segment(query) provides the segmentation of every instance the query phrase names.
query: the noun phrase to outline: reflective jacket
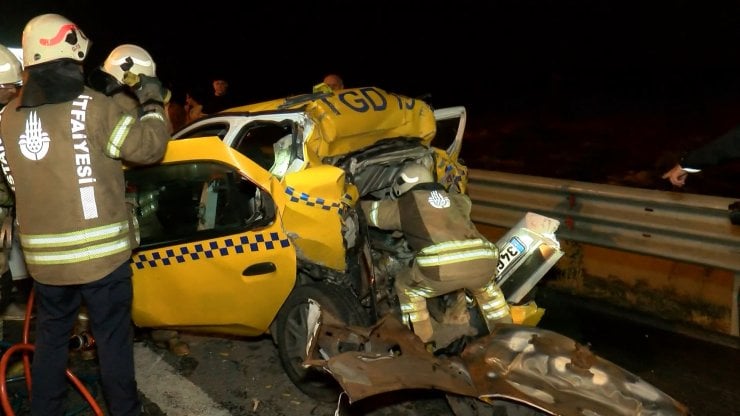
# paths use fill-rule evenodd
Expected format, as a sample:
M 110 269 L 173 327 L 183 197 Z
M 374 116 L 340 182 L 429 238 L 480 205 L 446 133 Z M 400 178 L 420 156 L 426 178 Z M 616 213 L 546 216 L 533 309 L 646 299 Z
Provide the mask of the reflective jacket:
M 126 201 L 122 160 L 138 164 L 149 164 L 159 161 L 164 154 L 169 137 L 165 120 L 161 111 L 146 114 L 139 119 L 125 112 L 113 99 L 86 87 L 76 99 L 61 103 L 19 108 L 19 99 L 13 99 L 0 114 L 0 160 L 4 173 L 15 194 L 16 214 L 20 240 L 30 275 L 41 283 L 57 285 L 82 284 L 101 279 L 129 259 L 137 239 L 129 205 Z
M 478 278 L 482 275 L 494 278 L 498 257 L 498 251 L 494 243 L 489 242 L 476 228 L 470 217 L 472 203 L 467 195 L 456 193 L 447 193 L 439 184 L 420 184 L 405 193 L 396 200 L 362 201 L 361 206 L 369 224 L 385 230 L 399 230 L 403 232 L 409 245 L 416 253 L 416 264 L 425 277 L 433 280 L 444 281 L 461 279 Z

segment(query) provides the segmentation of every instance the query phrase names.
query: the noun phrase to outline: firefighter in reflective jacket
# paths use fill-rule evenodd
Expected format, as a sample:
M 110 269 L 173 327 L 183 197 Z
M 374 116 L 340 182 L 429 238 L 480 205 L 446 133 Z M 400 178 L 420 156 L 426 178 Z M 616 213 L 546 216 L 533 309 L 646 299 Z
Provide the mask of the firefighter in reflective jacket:
M 361 201 L 361 206 L 370 225 L 387 230 L 401 230 L 416 256 L 411 266 L 396 277 L 395 286 L 404 320 L 424 342 L 433 341 L 434 331 L 426 299 L 464 289 L 468 290 L 475 298 L 490 331 L 497 322 L 511 323 L 510 309 L 501 290 L 494 282 L 498 257 L 498 250 L 495 244 L 490 242 L 477 230 L 470 217 L 472 203 L 466 195 L 457 193 L 447 193 L 442 185 L 434 181 L 430 170 L 416 163 L 408 163 L 402 170 L 392 186 L 392 198 L 375 201 Z
M 10 101 L 0 114 L 0 142 L 2 171 L 15 196 L 18 232 L 28 270 L 34 280 L 36 315 L 35 328 L 36 332 L 32 368 L 33 388 L 30 403 L 32 416 L 63 415 L 67 385 L 65 378 L 70 338 L 79 308 L 84 302 L 88 311 L 90 328 L 95 338 L 105 399 L 109 415 L 138 415 L 142 410 L 135 377 L 131 308 L 133 295 L 130 260 L 132 251 L 138 243 L 137 223 L 126 198 L 123 162 L 142 164 L 156 163 L 164 156 L 169 138 L 164 111 L 164 90 L 158 78 L 138 74 L 138 83 L 130 86 L 140 105 L 137 116 L 126 113 L 110 98 L 85 85 L 83 66 L 91 42 L 76 24 L 58 14 L 44 14 L 31 19 L 25 26 L 22 37 L 24 84 L 19 96 Z
M 22 84 L 22 65 L 16 56 L 7 48 L 3 45 L 0 45 L 0 110 L 12 99 L 19 94 Z M 4 179 L 0 177 L 0 224 L 3 224 L 0 228 L 0 275 L 4 275 L 8 271 L 9 265 L 9 252 L 12 230 L 12 217 L 11 213 L 14 202 L 12 193 Z M 2 295 L 0 293 L 0 301 L 5 304 L 8 299 L 1 299 Z

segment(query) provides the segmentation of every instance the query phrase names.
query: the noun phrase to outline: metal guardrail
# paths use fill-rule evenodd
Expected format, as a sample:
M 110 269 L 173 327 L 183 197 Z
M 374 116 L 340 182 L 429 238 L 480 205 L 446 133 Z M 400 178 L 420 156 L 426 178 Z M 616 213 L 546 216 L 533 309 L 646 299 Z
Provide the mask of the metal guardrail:
M 729 206 L 735 199 L 674 192 L 652 190 L 471 169 L 469 173 L 468 192 L 473 202 L 472 217 L 474 222 L 507 228 L 514 226 L 524 213 L 530 211 L 559 220 L 561 224 L 556 233 L 561 239 L 658 257 L 732 271 L 734 275 L 731 312 L 730 335 L 740 336 L 740 225 L 732 225 L 729 216 Z
M 557 219 L 562 223 L 557 232 L 559 238 L 616 249 L 729 270 L 740 274 L 740 226 L 730 224 L 728 206 L 736 199 L 582 182 L 472 169 L 469 173 L 468 191 L 473 202 L 472 218 L 475 222 L 508 228 L 516 224 L 523 212 L 531 211 Z

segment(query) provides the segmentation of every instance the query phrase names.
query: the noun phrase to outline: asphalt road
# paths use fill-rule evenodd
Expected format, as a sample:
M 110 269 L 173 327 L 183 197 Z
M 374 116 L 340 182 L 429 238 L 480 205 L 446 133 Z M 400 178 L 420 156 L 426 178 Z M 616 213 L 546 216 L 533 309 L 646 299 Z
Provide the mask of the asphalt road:
M 633 373 L 662 390 L 687 406 L 695 416 L 740 416 L 740 338 L 708 332 L 698 329 L 676 325 L 584 299 L 572 298 L 553 292 L 541 294 L 537 299 L 539 305 L 546 307 L 547 311 L 539 326 L 557 331 L 591 347 L 592 351 Z
M 538 303 L 548 308 L 540 327 L 555 330 L 591 347 L 594 352 L 627 369 L 687 405 L 696 416 L 740 416 L 740 378 L 736 376 L 740 365 L 740 351 L 737 338 L 716 336 L 675 328 L 622 311 L 610 310 L 583 300 L 569 298 L 553 293 L 538 294 Z M 270 338 L 244 339 L 206 336 L 184 333 L 181 338 L 190 344 L 191 354 L 185 357 L 178 357 L 152 343 L 145 335 L 136 342 L 137 377 L 148 415 L 186 416 L 195 415 L 221 416 L 242 415 L 280 416 L 285 415 L 334 415 L 335 404 L 315 401 L 295 388 L 281 369 L 276 350 Z M 354 415 L 381 416 L 448 415 L 450 411 L 441 395 L 431 391 L 413 391 L 371 398 L 352 404 L 351 409 Z M 97 368 L 94 360 L 84 361 L 75 356 L 71 369 L 86 384 L 99 403 L 104 404 L 97 382 Z M 22 379 L 8 383 L 10 399 L 17 415 L 27 414 L 26 398 Z M 94 414 L 75 391 L 71 391 L 67 415 L 85 416 Z M 5 342 L 18 342 L 21 322 L 5 322 Z

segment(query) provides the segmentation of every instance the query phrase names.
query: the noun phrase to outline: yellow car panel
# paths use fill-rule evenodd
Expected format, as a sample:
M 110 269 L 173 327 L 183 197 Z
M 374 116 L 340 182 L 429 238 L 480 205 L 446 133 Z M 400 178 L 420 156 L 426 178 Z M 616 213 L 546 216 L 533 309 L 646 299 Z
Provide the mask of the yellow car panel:
M 132 312 L 134 322 L 140 327 L 175 327 L 253 336 L 264 333 L 295 283 L 295 254 L 286 235 L 274 223 L 271 227 L 254 232 L 158 249 L 138 251 L 132 258 L 134 297 Z M 275 265 L 265 273 L 245 276 L 250 267 L 256 268 L 269 262 Z
M 308 259 L 315 263 L 341 271 L 346 270 L 345 247 L 343 237 L 341 217 L 347 208 L 354 205 L 358 199 L 356 188 L 345 185 L 345 173 L 342 169 L 324 164 L 307 170 L 285 175 L 284 182 L 289 199 L 285 207 L 283 218 L 286 229 L 290 230 L 291 237 L 297 248 L 299 258 Z
M 343 155 L 372 145 L 382 139 L 402 137 L 420 138 L 423 144 L 429 146 L 437 128 L 433 109 L 424 101 L 386 92 L 376 86 L 344 90 L 338 93 L 324 94 L 318 98 L 313 94 L 259 103 L 230 109 L 226 113 L 243 111 L 254 112 L 300 108 L 310 118 L 318 122 L 310 137 L 305 140 L 306 158 L 313 166 L 322 164 L 323 158 Z
M 199 330 L 251 336 L 265 333 L 274 317 L 295 284 L 296 274 L 296 256 L 295 249 L 283 227 L 279 210 L 286 205 L 287 198 L 278 181 L 253 162 L 214 137 L 170 142 L 164 160 L 156 168 L 174 175 L 173 182 L 185 182 L 185 177 L 201 165 L 225 166 L 226 171 L 236 171 L 239 179 L 258 186 L 261 192 L 266 195 L 269 188 L 277 212 L 273 221 L 251 229 L 242 228 L 234 233 L 207 238 L 198 237 L 209 231 L 197 229 L 191 241 L 157 244 L 152 247 L 143 246 L 132 255 L 134 297 L 132 315 L 135 325 L 143 327 L 192 328 Z M 134 179 L 137 169 L 127 170 L 127 186 L 132 187 L 139 186 Z M 198 215 L 203 215 L 209 211 L 201 201 Z M 156 220 L 157 216 L 147 212 L 139 216 Z M 153 175 L 157 181 L 168 181 L 161 175 Z M 224 180 L 217 175 L 212 179 L 217 182 Z M 210 195 L 205 189 L 202 195 Z

